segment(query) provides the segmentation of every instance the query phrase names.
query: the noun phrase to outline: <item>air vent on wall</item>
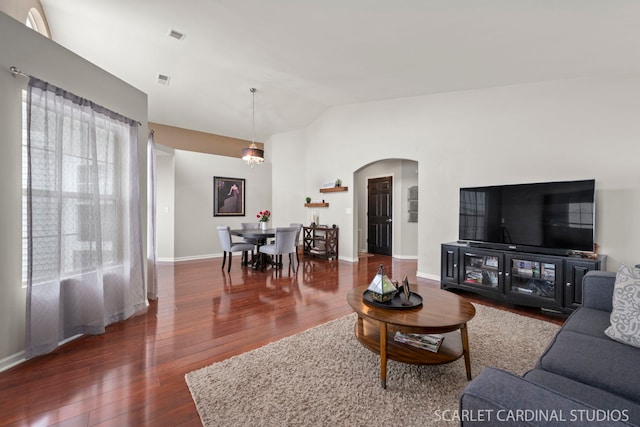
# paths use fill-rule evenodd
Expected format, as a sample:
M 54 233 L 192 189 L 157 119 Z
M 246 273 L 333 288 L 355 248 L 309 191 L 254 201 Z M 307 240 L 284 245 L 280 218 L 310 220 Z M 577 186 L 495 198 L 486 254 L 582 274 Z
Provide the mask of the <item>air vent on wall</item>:
M 163 85 L 167 86 L 169 85 L 170 77 L 166 75 L 160 74 L 158 74 L 157 79 L 157 83 Z
M 180 32 L 173 29 L 170 29 L 168 33 L 169 36 L 174 38 L 178 40 L 183 40 L 186 36 L 185 34 Z

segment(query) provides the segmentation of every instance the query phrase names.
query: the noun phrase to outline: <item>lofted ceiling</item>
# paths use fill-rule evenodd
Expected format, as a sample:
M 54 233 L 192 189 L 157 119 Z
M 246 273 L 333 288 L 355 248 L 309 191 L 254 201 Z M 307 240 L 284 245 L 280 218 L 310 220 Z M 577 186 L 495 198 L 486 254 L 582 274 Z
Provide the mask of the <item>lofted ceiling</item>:
M 41 0 L 54 40 L 149 95 L 149 121 L 244 139 L 251 139 L 251 87 L 256 87 L 256 141 L 264 141 L 272 134 L 304 127 L 332 106 L 404 97 L 571 78 L 640 72 L 640 0 L 211 0 Z M 171 29 L 187 35 L 182 41 L 168 36 Z M 169 76 L 169 85 L 157 84 L 158 74 Z

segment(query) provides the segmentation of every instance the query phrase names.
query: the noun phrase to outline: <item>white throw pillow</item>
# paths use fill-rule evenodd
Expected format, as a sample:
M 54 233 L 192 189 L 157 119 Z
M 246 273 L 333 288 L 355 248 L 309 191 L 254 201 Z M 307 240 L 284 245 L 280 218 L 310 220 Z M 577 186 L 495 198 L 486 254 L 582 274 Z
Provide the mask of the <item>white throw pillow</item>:
M 636 347 L 640 347 L 640 268 L 635 268 L 622 265 L 617 272 L 612 303 L 613 309 L 610 318 L 611 325 L 605 330 L 605 334 L 616 341 Z

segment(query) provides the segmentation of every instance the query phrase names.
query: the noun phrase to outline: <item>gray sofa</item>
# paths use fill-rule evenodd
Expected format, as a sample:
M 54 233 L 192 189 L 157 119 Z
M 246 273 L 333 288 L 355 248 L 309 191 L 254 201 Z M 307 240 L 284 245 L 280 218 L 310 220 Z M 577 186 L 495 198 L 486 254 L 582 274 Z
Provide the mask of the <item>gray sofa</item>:
M 602 426 L 615 425 L 640 425 L 640 349 L 610 339 L 603 333 L 609 324 L 616 273 L 593 271 L 586 274 L 583 283 L 583 304 L 566 321 L 540 358 L 535 368 L 521 377 L 499 369 L 485 368 L 463 391 L 460 398 L 460 413 L 461 425 L 508 425 L 545 426 L 592 425 Z

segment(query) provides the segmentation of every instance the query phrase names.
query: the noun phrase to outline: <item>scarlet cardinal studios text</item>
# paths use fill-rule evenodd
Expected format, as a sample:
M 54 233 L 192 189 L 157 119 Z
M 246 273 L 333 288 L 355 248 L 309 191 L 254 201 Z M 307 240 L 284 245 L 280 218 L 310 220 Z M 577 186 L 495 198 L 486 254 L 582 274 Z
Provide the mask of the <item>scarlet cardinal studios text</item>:
M 628 409 L 617 410 L 585 409 L 559 410 L 539 409 L 515 409 L 507 410 L 503 409 L 497 410 L 492 409 L 474 410 L 466 410 L 435 410 L 434 414 L 436 421 L 458 421 L 492 422 L 496 423 L 503 422 L 542 422 L 546 421 L 587 422 L 591 423 L 606 422 L 616 422 L 620 421 L 625 422 L 629 420 Z

